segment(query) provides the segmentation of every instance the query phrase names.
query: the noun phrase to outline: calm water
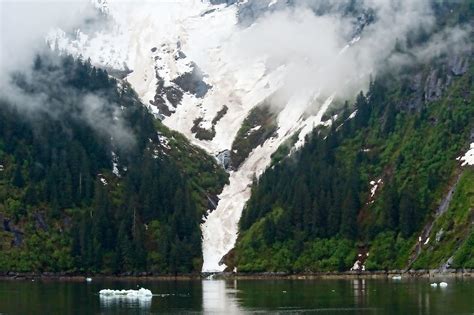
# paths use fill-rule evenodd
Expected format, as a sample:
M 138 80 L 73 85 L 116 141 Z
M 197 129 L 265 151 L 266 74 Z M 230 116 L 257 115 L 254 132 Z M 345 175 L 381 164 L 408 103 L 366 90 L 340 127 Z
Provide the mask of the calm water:
M 185 313 L 238 314 L 261 313 L 300 314 L 469 314 L 474 314 L 474 280 L 450 280 L 447 288 L 431 288 L 428 279 L 395 281 L 390 279 L 386 280 L 257 280 L 233 281 L 215 280 L 193 281 L 162 281 L 148 282 L 144 281 L 128 282 L 121 281 L 63 282 L 0 281 L 0 314 L 140 314 Z M 102 288 L 123 289 L 137 288 L 137 285 L 150 289 L 155 294 L 151 300 L 117 300 L 100 298 L 97 292 Z

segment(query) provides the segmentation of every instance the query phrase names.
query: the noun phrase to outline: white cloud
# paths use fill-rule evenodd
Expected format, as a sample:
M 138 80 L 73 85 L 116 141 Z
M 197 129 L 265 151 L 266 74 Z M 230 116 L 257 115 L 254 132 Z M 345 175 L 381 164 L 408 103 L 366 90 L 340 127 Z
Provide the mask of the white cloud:
M 36 53 L 46 48 L 45 41 L 46 34 L 53 28 L 60 27 L 65 30 L 70 30 L 76 26 L 91 14 L 93 8 L 88 0 L 72 0 L 56 1 L 34 0 L 0 0 L 0 41 L 1 45 L 0 56 L 0 70 L 2 74 L 9 73 L 13 71 L 26 70 L 31 64 Z M 0 86 L 6 84 L 5 80 L 1 80 Z M 2 75 L 4 79 L 8 76 Z

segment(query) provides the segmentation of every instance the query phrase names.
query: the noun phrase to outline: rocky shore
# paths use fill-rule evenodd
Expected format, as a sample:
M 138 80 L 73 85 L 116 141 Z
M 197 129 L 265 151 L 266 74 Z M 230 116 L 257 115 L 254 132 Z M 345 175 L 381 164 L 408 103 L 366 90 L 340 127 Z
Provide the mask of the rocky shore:
M 27 280 L 76 281 L 80 282 L 90 278 L 98 280 L 122 280 L 126 281 L 141 280 L 151 281 L 170 280 L 196 280 L 205 279 L 262 280 L 273 279 L 278 280 L 282 279 L 295 280 L 330 279 L 355 279 L 359 278 L 368 279 L 381 279 L 386 278 L 390 279 L 411 278 L 434 278 L 438 277 L 459 278 L 474 278 L 474 269 L 449 269 L 442 271 L 436 269 L 430 270 L 418 270 L 362 271 L 330 272 L 308 273 L 300 273 L 296 274 L 281 272 L 241 273 L 233 273 L 229 272 L 217 273 L 187 274 L 170 275 L 168 274 L 154 274 L 145 272 L 137 273 L 128 273 L 116 275 L 95 274 L 76 274 L 63 272 L 59 273 L 46 272 L 40 273 L 22 273 L 14 272 L 0 273 L 0 280 Z

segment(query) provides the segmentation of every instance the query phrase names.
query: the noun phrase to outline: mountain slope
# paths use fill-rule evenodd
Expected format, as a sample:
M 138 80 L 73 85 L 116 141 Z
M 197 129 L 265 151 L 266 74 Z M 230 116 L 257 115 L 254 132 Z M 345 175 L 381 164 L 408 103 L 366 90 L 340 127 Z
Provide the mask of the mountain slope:
M 271 155 L 281 148 L 272 160 L 281 159 L 283 155 L 304 145 L 306 136 L 317 126 L 332 124 L 327 109 L 342 107 L 344 100 L 353 98 L 358 91 L 367 90 L 371 75 L 422 62 L 451 50 L 462 50 L 470 30 L 469 25 L 472 3 L 398 0 L 394 3 L 382 1 L 309 1 L 260 0 L 238 1 L 147 2 L 136 5 L 111 0 L 95 2 L 107 27 L 87 27 L 71 33 L 55 29 L 47 39 L 53 49 L 91 58 L 93 65 L 107 68 L 131 84 L 150 111 L 168 127 L 181 133 L 190 141 L 218 159 L 230 174 L 229 184 L 223 189 L 216 206 L 210 207 L 201 226 L 203 238 L 203 271 L 222 271 L 226 267 L 220 259 L 234 247 L 238 233 L 238 223 L 244 206 L 251 194 L 251 184 L 272 162 Z M 404 102 L 410 106 L 418 106 L 421 98 L 436 99 L 442 92 L 444 84 L 433 71 L 430 76 L 419 74 L 412 86 L 429 86 Z M 453 58 L 457 73 L 462 73 L 467 66 L 463 59 Z
M 170 131 L 151 115 L 140 102 L 130 85 L 112 78 L 104 71 L 71 57 L 38 56 L 31 73 L 15 75 L 11 94 L 2 96 L 0 118 L 0 200 L 1 238 L 0 272 L 87 272 L 120 273 L 127 272 L 186 273 L 199 271 L 202 264 L 200 218 L 227 181 L 227 176 L 216 163 L 201 150 L 191 145 L 180 135 Z
M 434 99 L 423 96 L 420 103 L 415 101 L 423 88 L 409 83 L 420 74 L 422 80 L 429 77 L 444 61 L 415 68 L 408 68 L 380 77 L 373 82 L 366 96 L 360 94 L 355 103 L 356 114 L 350 115 L 346 108 L 330 127 L 316 129 L 304 147 L 265 172 L 252 188 L 252 194 L 240 221 L 240 235 L 234 254 L 234 261 L 225 260 L 229 264 L 235 264 L 239 271 L 276 271 L 309 272 L 333 270 L 348 270 L 358 259 L 368 270 L 399 269 L 408 267 L 410 254 L 420 248 L 421 254 L 413 264 L 412 268 L 438 268 L 445 264 L 449 257 L 458 257 L 449 264 L 457 267 L 472 268 L 472 248 L 468 249 L 472 232 L 473 182 L 469 180 L 472 166 L 461 166 L 456 158 L 464 153 L 473 139 L 474 98 L 472 94 L 474 69 L 471 58 L 470 66 L 466 73 L 446 85 L 442 94 Z M 451 200 L 445 207 L 449 207 L 427 235 L 420 234 L 424 224 L 430 222 L 459 173 L 463 174 Z M 435 74 L 438 81 L 453 75 L 453 69 L 446 66 Z

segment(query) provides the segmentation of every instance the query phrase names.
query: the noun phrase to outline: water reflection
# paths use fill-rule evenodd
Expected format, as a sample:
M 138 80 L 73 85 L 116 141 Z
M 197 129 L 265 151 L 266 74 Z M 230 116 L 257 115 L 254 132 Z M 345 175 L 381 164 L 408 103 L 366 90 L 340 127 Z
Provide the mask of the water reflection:
M 314 281 L 296 280 L 253 280 L 225 281 L 221 280 L 205 281 L 160 281 L 138 282 L 128 281 L 114 282 L 97 280 L 90 284 L 75 282 L 37 281 L 0 281 L 0 313 L 12 315 L 77 314 L 115 314 L 126 315 L 171 313 L 176 314 L 264 314 L 269 313 L 292 314 L 392 314 L 396 315 L 415 314 L 474 314 L 474 279 L 451 280 L 447 288 L 431 287 L 429 279 L 409 279 L 395 282 L 388 279 L 379 280 L 367 279 L 345 280 L 327 280 L 319 279 Z M 139 299 L 100 297 L 98 293 L 102 288 L 136 288 L 138 284 L 154 292 L 153 299 Z
M 137 296 L 117 295 L 107 296 L 103 295 L 99 295 L 100 299 L 100 304 L 101 308 L 111 308 L 115 309 L 122 308 L 132 308 L 141 310 L 145 313 L 151 308 L 152 300 L 152 296 Z
M 364 307 L 367 303 L 367 296 L 368 292 L 366 286 L 366 280 L 364 279 L 354 279 L 353 281 L 352 279 L 352 284 L 354 300 L 355 305 L 359 307 Z
M 239 314 L 244 313 L 240 306 L 236 294 L 238 292 L 237 285 L 237 281 L 229 282 L 222 280 L 203 280 L 202 283 L 203 301 L 203 305 L 202 303 L 204 313 L 223 314 Z

